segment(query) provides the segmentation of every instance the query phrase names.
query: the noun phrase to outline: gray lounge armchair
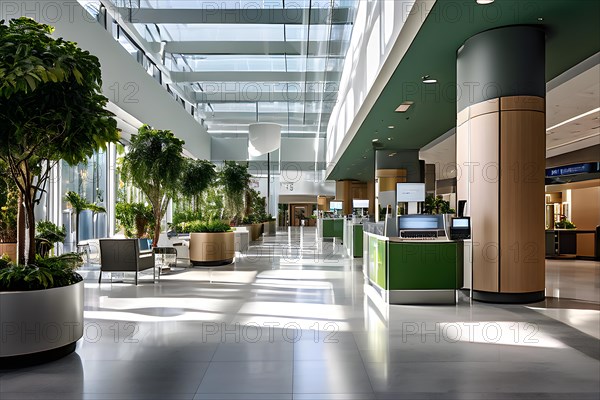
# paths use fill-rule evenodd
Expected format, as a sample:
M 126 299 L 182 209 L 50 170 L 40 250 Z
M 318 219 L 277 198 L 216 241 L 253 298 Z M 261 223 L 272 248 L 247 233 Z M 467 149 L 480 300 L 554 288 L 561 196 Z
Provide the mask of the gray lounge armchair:
M 100 252 L 101 264 L 99 280 L 101 284 L 102 272 L 135 272 L 135 284 L 138 285 L 138 272 L 155 267 L 154 255 L 151 249 L 147 250 L 141 251 L 138 239 L 100 239 Z M 153 278 L 155 278 L 154 274 L 153 270 Z

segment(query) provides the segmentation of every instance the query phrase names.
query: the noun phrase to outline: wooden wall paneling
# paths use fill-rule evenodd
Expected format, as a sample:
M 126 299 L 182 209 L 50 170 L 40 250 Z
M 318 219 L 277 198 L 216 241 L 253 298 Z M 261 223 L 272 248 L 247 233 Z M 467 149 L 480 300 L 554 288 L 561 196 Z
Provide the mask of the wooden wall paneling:
M 501 111 L 515 111 L 519 110 L 534 111 L 545 113 L 545 101 L 543 98 L 535 96 L 508 96 L 501 99 Z
M 572 189 L 571 194 L 571 219 L 578 229 L 587 230 L 595 230 L 596 226 L 600 225 L 600 186 L 577 189 Z M 594 234 L 579 234 L 577 237 L 577 255 L 584 256 L 594 256 Z
M 545 250 L 544 233 L 545 217 L 544 213 L 545 193 L 544 189 L 545 165 L 545 112 L 520 110 L 522 111 L 501 111 L 500 150 L 502 177 L 500 184 L 500 223 L 501 263 L 500 292 L 519 293 L 540 291 L 545 289 Z M 509 104 L 513 107 L 519 100 L 511 97 Z M 531 100 L 524 103 L 530 104 Z
M 374 179 L 373 181 L 369 181 L 365 184 L 367 184 L 367 198 L 369 201 L 369 215 L 375 215 L 375 184 Z
M 318 196 L 317 201 L 318 206 L 318 210 L 324 211 L 328 211 L 329 209 L 329 201 L 327 197 L 323 196 Z
M 470 160 L 469 148 L 470 144 L 469 129 L 469 122 L 465 122 L 457 127 L 456 136 L 456 152 L 457 174 L 457 195 L 456 197 L 458 205 L 458 200 L 467 200 L 467 204 L 464 211 L 465 215 L 469 215 L 469 209 L 470 205 L 468 189 L 469 183 L 468 168 L 465 168 L 468 164 Z
M 498 180 L 494 178 L 494 173 L 497 169 L 499 164 L 499 113 L 487 113 L 470 119 L 470 145 L 471 167 L 465 165 L 463 169 L 472 171 L 470 197 L 470 212 L 472 224 L 473 256 L 473 290 L 493 292 L 499 292 L 498 272 L 499 268 L 499 223 L 498 219 L 499 207 L 499 190 Z

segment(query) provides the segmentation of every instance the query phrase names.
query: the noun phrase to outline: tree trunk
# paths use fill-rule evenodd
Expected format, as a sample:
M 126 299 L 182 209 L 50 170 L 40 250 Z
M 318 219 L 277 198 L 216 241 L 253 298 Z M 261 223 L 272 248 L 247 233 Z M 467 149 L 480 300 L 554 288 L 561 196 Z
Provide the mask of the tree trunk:
M 21 192 L 19 192 L 18 197 L 18 203 L 17 226 L 17 263 L 23 265 L 25 262 L 25 253 L 26 235 L 25 210 L 23 206 L 23 196 Z
M 160 211 L 156 212 L 156 209 L 154 212 L 155 225 L 154 228 L 154 234 L 152 246 L 157 247 L 158 242 L 160 233 L 161 231 L 161 219 Z
M 77 250 L 77 246 L 79 242 L 79 222 L 80 212 L 76 212 L 75 221 L 75 251 Z
M 20 264 L 24 265 L 34 261 L 36 252 L 35 245 L 35 225 L 34 204 L 32 198 L 26 194 L 22 197 L 23 201 L 21 206 L 19 208 L 19 214 L 18 219 L 23 221 L 23 228 L 19 227 L 18 235 L 18 246 L 19 252 L 18 259 Z
M 34 204 L 30 200 L 29 204 L 26 204 L 27 213 L 27 217 L 28 227 L 27 227 L 29 239 L 28 247 L 26 250 L 28 255 L 27 260 L 28 258 L 28 263 L 35 261 L 36 252 L 35 239 L 35 225 Z

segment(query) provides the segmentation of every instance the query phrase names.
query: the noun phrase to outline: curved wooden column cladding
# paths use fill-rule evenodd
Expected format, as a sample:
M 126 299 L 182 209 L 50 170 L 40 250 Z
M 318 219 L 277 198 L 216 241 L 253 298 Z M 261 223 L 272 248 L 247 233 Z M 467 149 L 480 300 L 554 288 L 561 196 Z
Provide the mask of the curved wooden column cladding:
M 472 231 L 472 286 L 474 299 L 492 302 L 534 302 L 545 298 L 544 203 L 545 150 L 545 33 L 535 26 L 507 26 L 479 33 L 468 39 L 457 53 L 457 84 L 459 88 L 457 102 L 457 163 L 460 170 L 457 179 L 457 200 L 467 200 L 467 215 L 471 215 Z
M 467 205 L 472 224 L 473 255 L 472 262 L 474 299 L 495 302 L 531 302 L 543 299 L 545 286 L 544 229 L 545 117 L 544 98 L 529 96 L 512 96 L 479 103 L 465 109 L 457 115 L 457 163 L 461 168 L 461 174 L 457 184 L 457 199 L 468 199 Z

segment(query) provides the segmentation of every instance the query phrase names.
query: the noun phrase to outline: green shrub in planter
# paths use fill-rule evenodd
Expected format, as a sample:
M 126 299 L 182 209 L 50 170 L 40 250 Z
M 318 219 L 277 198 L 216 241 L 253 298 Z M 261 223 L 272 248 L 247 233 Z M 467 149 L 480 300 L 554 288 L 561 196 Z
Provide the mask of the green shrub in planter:
M 36 250 L 39 255 L 45 258 L 54 247 L 55 243 L 64 242 L 66 235 L 66 229 L 64 225 L 60 228 L 55 224 L 50 221 L 41 220 L 36 225 Z
M 27 265 L 19 265 L 12 262 L 5 258 L 0 258 L 0 291 L 25 291 L 47 289 L 71 285 L 81 281 L 84 279 L 74 271 L 81 266 L 83 261 L 80 255 L 74 253 L 70 253 L 59 256 L 45 258 L 37 256 L 35 262 L 31 262 Z
M 576 229 L 576 226 L 570 221 L 566 219 L 564 219 L 560 221 L 555 223 L 555 228 L 562 229 Z
M 215 221 L 205 222 L 197 220 L 195 221 L 185 222 L 178 225 L 176 230 L 180 233 L 218 233 L 227 232 L 231 231 L 231 226 L 225 222 L 219 221 Z
M 119 224 L 123 229 L 126 237 L 131 238 L 136 237 L 141 238 L 150 236 L 154 230 L 154 218 L 152 208 L 151 206 L 140 203 L 117 203 L 115 207 L 115 217 Z

